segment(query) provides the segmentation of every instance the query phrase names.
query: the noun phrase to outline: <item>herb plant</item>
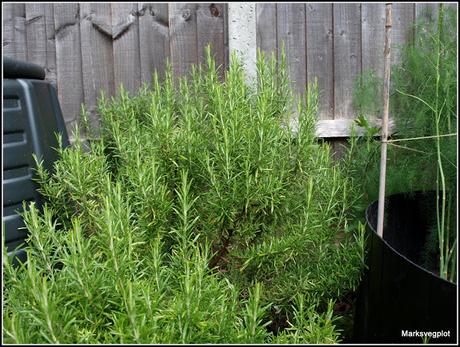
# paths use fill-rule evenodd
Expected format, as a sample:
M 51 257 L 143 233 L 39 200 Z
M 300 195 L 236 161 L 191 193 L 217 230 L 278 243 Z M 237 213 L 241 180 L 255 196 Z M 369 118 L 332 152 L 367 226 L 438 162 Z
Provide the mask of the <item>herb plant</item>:
M 457 221 L 456 217 L 457 173 L 457 137 L 456 133 L 457 115 L 457 52 L 456 13 L 445 9 L 441 3 L 438 23 L 426 18 L 415 24 L 417 35 L 414 44 L 409 44 L 402 48 L 402 60 L 399 66 L 392 67 L 392 93 L 390 99 L 391 115 L 395 123 L 395 131 L 389 143 L 386 186 L 387 194 L 420 190 L 435 190 L 438 201 L 435 220 L 436 225 L 431 229 L 434 234 L 428 238 L 435 245 L 426 245 L 429 250 L 437 249 L 439 257 L 437 266 L 440 277 L 456 282 Z M 363 196 L 366 205 L 378 197 L 379 141 L 374 137 L 377 133 L 375 127 L 370 127 L 365 116 L 378 116 L 381 112 L 381 82 L 370 72 L 365 72 L 358 81 L 355 91 L 354 105 L 359 114 L 358 124 L 366 129 L 367 135 L 361 139 L 355 137 L 351 140 L 350 167 L 356 180 L 362 181 Z
M 283 59 L 278 63 L 259 54 L 257 87 L 247 86 L 240 61 L 233 56 L 224 81 L 219 81 L 217 68 L 208 48 L 206 66 L 195 67 L 190 78 L 174 79 L 169 68 L 162 84 L 155 73 L 152 86 L 144 86 L 135 96 L 121 89 L 117 98 L 101 97 L 98 108 L 101 119 L 100 137 L 85 144 L 80 140 L 78 128 L 74 147 L 58 149 L 60 156 L 52 172 L 47 172 L 38 160 L 37 173 L 41 193 L 48 200 L 42 212 L 31 204 L 23 214 L 30 234 L 27 247 L 28 261 L 15 269 L 4 252 L 4 341 L 15 343 L 332 343 L 340 341 L 339 318 L 333 315 L 334 303 L 356 288 L 363 264 L 363 227 L 356 220 L 354 203 L 359 199 L 359 192 L 352 178 L 347 177 L 345 167 L 331 160 L 329 144 L 317 142 L 314 132 L 317 108 L 317 86 L 310 85 L 304 97 L 296 101 L 289 91 Z M 286 317 L 284 329 L 272 327 L 281 312 Z M 291 128 L 295 101 L 298 120 L 296 133 Z

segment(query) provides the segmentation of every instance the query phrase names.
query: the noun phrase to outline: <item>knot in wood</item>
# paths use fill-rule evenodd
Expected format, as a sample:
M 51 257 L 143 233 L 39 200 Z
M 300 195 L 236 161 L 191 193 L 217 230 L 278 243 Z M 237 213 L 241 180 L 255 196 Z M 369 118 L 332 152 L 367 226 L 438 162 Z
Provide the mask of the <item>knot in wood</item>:
M 182 14 L 182 18 L 186 21 L 188 21 L 191 17 L 191 11 L 188 9 L 186 9 Z
M 215 4 L 211 4 L 210 7 L 210 12 L 212 16 L 217 17 L 218 17 L 220 13 L 218 8 L 217 8 Z

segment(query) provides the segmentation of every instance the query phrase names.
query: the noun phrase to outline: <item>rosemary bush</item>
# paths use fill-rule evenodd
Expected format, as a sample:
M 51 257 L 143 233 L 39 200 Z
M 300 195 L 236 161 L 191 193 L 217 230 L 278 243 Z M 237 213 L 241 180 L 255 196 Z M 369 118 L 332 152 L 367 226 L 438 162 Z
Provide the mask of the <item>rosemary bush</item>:
M 451 10 L 447 11 L 441 4 L 438 23 L 425 18 L 414 24 L 417 34 L 415 42 L 402 47 L 402 60 L 400 65 L 393 67 L 390 101 L 391 115 L 395 122 L 396 131 L 393 135 L 393 139 L 413 139 L 408 141 L 389 143 L 388 150 L 386 194 L 424 190 L 436 191 L 440 202 L 433 231 L 431 249 L 438 253 L 440 257 L 437 267 L 441 277 L 456 282 L 456 245 L 457 223 L 456 215 L 457 177 L 457 52 L 456 12 Z M 380 131 L 367 123 L 366 116 L 379 116 L 381 112 L 381 90 L 382 82 L 368 70 L 361 77 L 356 85 L 354 104 L 360 116 L 357 123 L 367 129 L 367 136 L 362 139 L 353 138 L 349 164 L 356 180 L 362 181 L 364 206 L 378 198 L 379 163 L 380 143 L 374 137 Z M 451 134 L 455 136 L 438 137 Z
M 173 80 L 170 67 L 162 84 L 154 74 L 152 87 L 144 86 L 137 95 L 131 96 L 121 88 L 118 98 L 101 98 L 98 109 L 102 119 L 100 138 L 90 141 L 87 151 L 78 136 L 72 148 L 59 149 L 60 157 L 51 174 L 38 163 L 38 181 L 47 203 L 42 213 L 33 204 L 23 213 L 30 236 L 27 248 L 28 262 L 17 268 L 12 267 L 4 252 L 4 342 L 23 343 L 332 343 L 340 341 L 338 318 L 333 315 L 334 302 L 356 288 L 363 264 L 363 227 L 356 222 L 355 205 L 360 193 L 342 165 L 332 162 L 328 144 L 318 144 L 314 134 L 317 106 L 317 86 L 310 85 L 305 97 L 297 102 L 298 126 L 295 132 L 291 128 L 294 98 L 290 95 L 283 59 L 278 68 L 276 60 L 259 56 L 257 88 L 245 84 L 241 63 L 233 56 L 224 82 L 219 80 L 216 66 L 208 48 L 206 66 L 196 66 L 190 79 Z M 283 312 L 287 318 L 286 329 L 271 328 L 275 312 Z

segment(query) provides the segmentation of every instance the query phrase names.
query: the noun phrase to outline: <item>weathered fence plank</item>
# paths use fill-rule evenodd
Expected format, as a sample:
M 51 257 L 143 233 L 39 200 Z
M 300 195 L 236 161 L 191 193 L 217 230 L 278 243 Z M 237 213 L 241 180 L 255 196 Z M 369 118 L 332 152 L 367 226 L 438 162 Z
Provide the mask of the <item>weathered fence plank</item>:
M 14 35 L 14 14 L 15 4 L 8 3 L 3 6 L 3 29 L 2 27 L 3 35 L 3 43 L 2 41 L 3 49 L 3 54 L 7 57 L 11 58 L 15 58 L 16 52 L 16 45 Z
M 270 57 L 273 52 L 277 57 L 277 8 L 276 10 L 277 5 L 274 3 L 256 3 L 256 11 L 257 45 L 261 50 L 265 52 L 266 57 Z
M 115 90 L 116 94 L 121 84 L 128 91 L 133 94 L 137 92 L 140 86 L 141 80 L 140 60 L 139 39 L 138 3 L 112 3 L 112 30 L 113 50 L 114 72 Z
M 6 3 L 3 7 L 3 54 L 8 57 L 23 60 L 27 60 L 27 53 L 25 21 L 26 21 L 25 4 L 13 3 Z
M 383 86 L 384 68 L 384 51 L 385 29 L 385 23 L 386 19 L 385 14 L 385 3 L 364 3 L 361 5 L 362 29 L 362 41 L 361 45 L 362 49 L 362 71 L 365 73 L 372 73 Z M 368 115 L 369 116 L 381 117 L 383 110 L 383 94 L 374 101 L 377 107 L 376 110 L 376 114 Z
M 198 62 L 197 44 L 196 11 L 198 5 L 194 3 L 169 3 L 169 10 L 170 43 L 171 55 L 171 59 L 174 76 L 183 76 L 190 73 L 192 65 Z
M 206 45 L 210 44 L 212 53 L 216 62 L 216 66 L 220 66 L 219 73 L 222 78 L 226 65 L 226 61 L 224 45 L 225 45 L 224 22 L 224 10 L 225 4 L 204 3 L 206 4 L 198 4 L 197 11 L 197 54 L 200 62 L 206 62 L 205 53 L 205 49 Z
M 86 109 L 89 113 L 90 122 L 93 127 L 97 127 L 98 121 L 98 117 L 96 113 L 97 100 L 100 96 L 102 91 L 108 96 L 114 95 L 115 88 L 114 83 L 114 65 L 112 45 L 111 18 L 111 5 L 108 3 L 80 3 L 81 22 L 80 26 L 81 36 L 82 68 L 84 93 L 84 100 Z
M 169 24 L 168 4 L 162 3 L 142 3 L 138 5 L 140 14 L 139 21 L 140 58 L 141 70 L 141 75 L 142 81 L 151 82 L 153 72 L 156 70 L 160 79 L 164 78 L 166 66 L 166 62 L 170 57 Z
M 45 22 L 46 44 L 46 65 L 45 63 L 46 79 L 48 80 L 56 87 L 57 83 L 56 60 L 56 49 L 55 34 L 54 11 L 54 7 L 52 3 L 43 3 L 44 9 Z
M 27 61 L 43 66 L 46 66 L 47 47 L 46 42 L 47 44 L 45 21 L 44 4 L 40 3 L 26 3 L 25 8 L 26 20 L 25 24 L 26 28 L 27 46 Z
M 426 18 L 432 20 L 437 20 L 439 12 L 439 3 L 416 3 L 414 4 L 415 8 L 415 19 L 417 20 L 421 18 Z
M 301 3 L 277 3 L 277 29 L 278 53 L 280 56 L 282 44 L 284 43 L 286 55 L 286 63 L 290 79 L 292 80 L 292 87 L 294 92 L 299 93 L 303 93 L 305 89 L 307 80 L 306 67 L 306 42 L 305 37 L 306 33 L 305 26 L 305 4 Z
M 334 95 L 335 113 L 334 118 L 354 118 L 352 103 L 353 92 L 355 81 L 361 71 L 361 10 L 359 4 L 344 4 L 336 3 L 333 5 L 334 21 Z
M 377 77 L 383 78 L 384 58 L 383 53 L 384 49 L 385 23 L 385 3 L 362 3 L 362 10 L 362 67 L 363 71 L 370 70 L 374 72 Z
M 79 118 L 81 104 L 83 100 L 82 65 L 81 56 L 81 50 L 79 20 L 79 5 L 75 3 L 55 3 L 54 8 L 55 36 L 56 48 L 57 86 L 58 96 L 69 134 L 71 134 L 73 123 Z
M 405 44 L 409 42 L 413 42 L 413 36 L 414 32 L 413 28 L 414 14 L 414 3 L 393 3 L 393 15 L 392 38 L 392 49 L 391 58 L 392 64 L 399 64 L 401 60 L 401 47 Z
M 333 45 L 333 13 L 332 4 L 320 4 L 310 3 L 306 5 L 306 24 L 307 74 L 308 82 L 313 82 L 317 77 L 319 96 L 319 119 L 333 119 L 334 115 L 334 73 L 333 66 L 334 62 Z

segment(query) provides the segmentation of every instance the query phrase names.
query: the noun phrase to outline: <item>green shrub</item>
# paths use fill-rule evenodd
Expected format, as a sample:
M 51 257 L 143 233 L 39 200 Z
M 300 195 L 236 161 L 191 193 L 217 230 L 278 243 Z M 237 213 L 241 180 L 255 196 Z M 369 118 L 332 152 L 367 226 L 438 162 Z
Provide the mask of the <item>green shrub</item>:
M 170 68 L 162 85 L 155 74 L 151 88 L 145 86 L 133 97 L 121 89 L 118 98 L 101 98 L 98 109 L 102 119 L 100 139 L 90 141 L 88 152 L 78 137 L 73 147 L 59 150 L 61 157 L 51 175 L 38 165 L 38 180 L 48 203 L 41 214 L 32 204 L 24 214 L 30 234 L 27 263 L 14 269 L 5 257 L 4 315 L 4 342 L 29 343 L 322 343 L 338 342 L 340 338 L 332 304 L 357 287 L 363 263 L 363 228 L 357 224 L 354 205 L 359 197 L 354 182 L 345 175 L 345 169 L 331 160 L 329 145 L 317 143 L 314 132 L 317 108 L 317 87 L 311 84 L 304 99 L 297 102 L 298 126 L 293 130 L 293 98 L 290 94 L 282 59 L 279 71 L 275 59 L 268 61 L 261 55 L 258 62 L 259 79 L 256 88 L 247 86 L 240 62 L 233 56 L 224 83 L 218 80 L 215 64 L 208 49 L 208 66 L 195 68 L 190 79 L 173 80 Z M 274 306 L 286 313 L 288 329 L 279 332 L 270 328 Z

